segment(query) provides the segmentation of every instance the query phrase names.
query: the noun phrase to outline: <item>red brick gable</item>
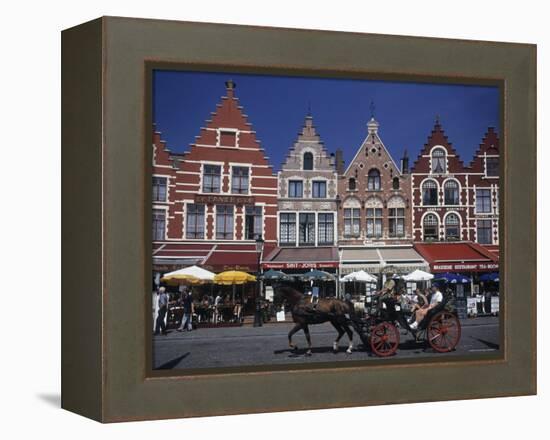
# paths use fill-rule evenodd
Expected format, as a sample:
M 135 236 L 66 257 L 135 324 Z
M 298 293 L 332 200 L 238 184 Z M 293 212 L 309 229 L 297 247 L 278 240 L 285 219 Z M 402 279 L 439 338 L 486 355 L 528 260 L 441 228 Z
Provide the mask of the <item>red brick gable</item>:
M 168 165 L 173 166 L 173 161 L 172 154 L 168 148 L 167 149 L 166 143 L 161 137 L 161 133 L 155 130 L 155 126 L 153 126 L 153 165 L 162 165 L 166 166 Z
M 484 172 L 484 155 L 499 155 L 499 140 L 498 135 L 494 128 L 495 127 L 489 127 L 482 141 L 471 162 L 470 166 L 473 172 Z
M 430 157 L 429 157 L 431 149 L 437 145 L 444 147 L 450 157 L 448 157 L 448 173 L 454 173 L 463 172 L 465 167 L 464 164 L 459 155 L 446 135 L 439 121 L 436 121 L 433 129 L 427 141 L 413 165 L 411 169 L 411 173 L 430 173 Z
M 273 176 L 273 169 L 260 145 L 252 126 L 239 103 L 239 99 L 235 95 L 235 85 L 230 80 L 226 84 L 226 95 L 221 97 L 221 102 L 216 105 L 216 110 L 211 113 L 211 117 L 201 129 L 198 135 L 188 151 L 184 153 L 185 160 L 203 160 L 233 162 L 249 162 L 265 167 L 254 172 L 256 177 Z M 229 145 L 232 131 L 235 131 L 233 145 Z M 196 169 L 186 171 L 198 171 L 198 167 L 190 167 Z M 226 134 L 224 129 L 228 129 Z

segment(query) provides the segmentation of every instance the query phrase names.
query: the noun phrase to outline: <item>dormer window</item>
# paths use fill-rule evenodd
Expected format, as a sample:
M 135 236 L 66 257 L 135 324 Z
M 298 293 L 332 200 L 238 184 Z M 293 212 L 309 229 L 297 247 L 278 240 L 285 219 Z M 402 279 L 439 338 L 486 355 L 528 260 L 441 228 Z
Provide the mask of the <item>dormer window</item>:
M 303 170 L 313 170 L 313 154 L 310 152 L 305 152 L 303 156 Z
M 226 147 L 230 147 L 234 148 L 237 147 L 237 131 L 235 130 L 228 130 L 220 129 L 219 132 L 219 146 Z
M 395 190 L 399 190 L 400 186 L 399 179 L 398 177 L 394 177 L 392 181 L 392 189 Z
M 431 165 L 432 173 L 437 174 L 442 174 L 446 172 L 446 154 L 444 149 L 440 148 L 437 148 L 432 151 L 432 161 Z
M 380 172 L 376 169 L 371 169 L 368 173 L 367 189 L 370 191 L 377 191 L 381 189 L 381 185 Z
M 497 157 L 487 157 L 485 158 L 486 166 L 486 176 L 489 177 L 498 177 L 499 175 L 499 158 Z

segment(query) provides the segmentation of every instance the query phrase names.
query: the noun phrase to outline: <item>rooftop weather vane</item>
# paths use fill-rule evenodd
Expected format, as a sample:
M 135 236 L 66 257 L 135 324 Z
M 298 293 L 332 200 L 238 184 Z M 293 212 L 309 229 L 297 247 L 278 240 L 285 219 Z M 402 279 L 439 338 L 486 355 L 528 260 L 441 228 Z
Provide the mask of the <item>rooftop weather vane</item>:
M 376 108 L 374 102 L 373 103 L 372 99 L 369 107 L 371 112 L 371 118 L 374 119 L 374 115 L 375 109 Z

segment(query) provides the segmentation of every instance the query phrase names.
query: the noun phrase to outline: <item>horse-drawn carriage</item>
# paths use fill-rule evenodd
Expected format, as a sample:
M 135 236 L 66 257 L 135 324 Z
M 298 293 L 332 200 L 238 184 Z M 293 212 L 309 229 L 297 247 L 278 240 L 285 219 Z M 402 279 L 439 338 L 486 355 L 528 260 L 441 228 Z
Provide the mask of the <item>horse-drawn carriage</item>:
M 369 349 L 377 356 L 386 357 L 395 354 L 399 346 L 401 331 L 412 334 L 416 342 L 426 341 L 435 351 L 442 353 L 452 351 L 458 344 L 461 334 L 460 322 L 448 296 L 443 296 L 443 300 L 428 311 L 413 331 L 408 320 L 414 312 L 402 294 L 404 288 L 389 284 L 368 299 L 364 311 L 356 312 L 351 302 L 333 298 L 322 299 L 315 305 L 304 294 L 288 286 L 281 286 L 276 290 L 290 308 L 295 325 L 288 334 L 289 345 L 294 351 L 298 348 L 292 341 L 292 335 L 303 329 L 308 345 L 307 355 L 311 355 L 312 346 L 308 325 L 331 322 L 338 334 L 333 346 L 334 352 L 338 351 L 338 342 L 346 332 L 350 343 L 346 352 L 350 354 L 353 348 L 353 327 L 362 341 L 365 349 Z
M 358 316 L 350 317 L 350 322 L 360 337 L 364 345 L 372 350 L 377 356 L 386 357 L 395 354 L 399 346 L 401 331 L 412 333 L 417 342 L 426 341 L 434 351 L 442 353 L 452 351 L 458 344 L 461 334 L 460 322 L 448 297 L 444 296 L 443 301 L 430 310 L 420 322 L 415 330 L 411 329 L 408 319 L 413 312 L 409 302 L 401 295 L 397 295 L 389 292 L 376 294 L 367 298 L 364 316 Z

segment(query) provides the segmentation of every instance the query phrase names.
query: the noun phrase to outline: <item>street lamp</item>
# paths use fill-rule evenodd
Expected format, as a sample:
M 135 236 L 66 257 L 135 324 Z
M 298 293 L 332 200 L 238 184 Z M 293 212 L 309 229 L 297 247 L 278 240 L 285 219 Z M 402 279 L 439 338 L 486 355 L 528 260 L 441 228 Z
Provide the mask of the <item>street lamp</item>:
M 264 241 L 261 235 L 259 235 L 255 242 L 258 261 L 257 271 L 256 290 L 255 306 L 254 321 L 254 327 L 262 326 L 261 305 L 260 284 L 261 266 L 260 268 L 261 261 L 261 257 L 264 247 Z

